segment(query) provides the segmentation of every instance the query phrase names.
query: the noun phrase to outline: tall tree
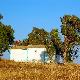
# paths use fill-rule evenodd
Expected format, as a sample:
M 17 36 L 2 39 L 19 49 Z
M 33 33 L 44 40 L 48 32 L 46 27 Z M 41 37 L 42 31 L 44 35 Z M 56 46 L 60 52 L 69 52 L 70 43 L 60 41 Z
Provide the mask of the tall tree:
M 78 43 L 80 43 L 80 35 L 79 37 L 80 33 L 80 19 L 77 17 L 73 15 L 64 15 L 62 19 L 61 17 L 62 26 L 61 24 L 61 32 L 64 36 L 64 62 L 68 61 L 67 60 L 67 54 L 74 43 L 75 45 L 76 41 Z
M 10 25 L 6 25 L 1 22 L 1 19 L 0 21 L 0 55 L 2 55 L 2 53 L 8 49 L 9 49 L 9 45 L 11 45 L 14 41 L 14 31 Z M 4 18 L 2 17 L 4 16 L 0 15 L 0 19 Z

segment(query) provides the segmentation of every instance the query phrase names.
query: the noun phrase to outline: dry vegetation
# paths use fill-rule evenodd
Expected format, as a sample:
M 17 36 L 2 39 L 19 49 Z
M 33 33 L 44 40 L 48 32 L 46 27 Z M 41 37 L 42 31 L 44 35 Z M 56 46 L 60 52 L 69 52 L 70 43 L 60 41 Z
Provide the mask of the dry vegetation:
M 44 64 L 46 65 L 39 63 L 29 63 L 17 62 L 5 60 L 1 60 L 0 63 L 0 80 L 80 80 L 80 65 L 74 64 L 68 64 L 70 63 L 62 65 L 58 64 Z

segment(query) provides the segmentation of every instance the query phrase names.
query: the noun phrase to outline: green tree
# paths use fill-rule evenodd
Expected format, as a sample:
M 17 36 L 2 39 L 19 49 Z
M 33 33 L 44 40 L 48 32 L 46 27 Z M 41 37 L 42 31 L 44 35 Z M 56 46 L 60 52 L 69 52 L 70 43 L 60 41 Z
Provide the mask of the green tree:
M 79 37 L 80 33 L 80 19 L 77 17 L 73 15 L 64 15 L 62 19 L 61 17 L 62 26 L 61 24 L 61 32 L 63 36 L 64 34 L 64 61 L 65 63 L 68 59 L 67 55 L 68 55 L 69 52 L 71 47 L 72 47 L 72 45 L 76 43 L 80 43 L 80 35 Z
M 39 44 L 44 45 L 46 44 L 46 38 L 47 38 L 49 33 L 43 29 L 38 29 L 40 28 L 33 27 L 33 29 L 31 33 L 29 34 L 28 35 L 28 39 L 27 40 L 29 45 L 41 45 Z
M 54 46 L 52 41 L 50 40 L 52 39 L 50 39 L 46 41 L 46 45 L 45 45 L 49 58 L 50 62 L 53 62 L 53 56 L 54 56 L 56 52 L 55 53 L 56 50 Z
M 59 34 L 58 29 L 52 29 L 51 33 L 50 31 L 51 39 L 51 40 L 53 44 L 55 50 L 53 51 L 55 51 L 55 55 L 61 55 L 59 54 L 63 55 L 61 54 L 63 51 L 63 42 L 62 42 L 60 37 Z
M 9 49 L 9 47 L 14 41 L 14 31 L 10 25 L 6 25 L 1 22 L 1 20 L 3 17 L 4 16 L 0 15 L 0 55 L 2 55 L 2 53 Z
M 52 29 L 52 31 L 50 33 L 51 37 L 51 41 L 52 41 L 56 50 L 56 54 L 60 54 L 58 53 L 63 52 L 63 42 L 62 42 L 60 37 L 59 34 L 58 29 Z

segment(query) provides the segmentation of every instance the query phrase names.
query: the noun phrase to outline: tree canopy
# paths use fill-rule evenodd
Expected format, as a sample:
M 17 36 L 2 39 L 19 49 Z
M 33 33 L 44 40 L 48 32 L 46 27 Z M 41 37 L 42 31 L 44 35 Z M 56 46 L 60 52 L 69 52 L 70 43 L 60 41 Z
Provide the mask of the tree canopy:
M 80 43 L 80 20 L 77 16 L 71 15 L 64 15 L 62 19 L 61 17 L 62 26 L 61 24 L 61 32 L 64 36 L 64 59 L 66 60 L 67 59 L 67 55 L 70 49 L 73 45 L 74 44 L 77 42 L 78 43 Z
M 10 25 L 6 25 L 1 22 L 1 20 L 3 17 L 4 16 L 0 15 L 0 54 L 1 56 L 2 52 L 7 51 L 5 50 L 9 49 L 9 47 L 14 41 L 14 31 Z
M 62 43 L 60 36 L 59 38 L 59 34 L 58 29 L 52 29 L 52 31 L 50 33 L 51 37 L 51 41 L 52 41 L 56 50 L 56 54 L 61 54 L 59 53 L 63 52 L 63 41 Z
M 40 28 L 33 27 L 33 29 L 31 33 L 29 34 L 28 35 L 28 39 L 27 40 L 29 45 L 40 45 L 38 44 L 45 45 L 46 44 L 46 40 L 48 36 L 48 32 L 43 29 L 38 29 Z

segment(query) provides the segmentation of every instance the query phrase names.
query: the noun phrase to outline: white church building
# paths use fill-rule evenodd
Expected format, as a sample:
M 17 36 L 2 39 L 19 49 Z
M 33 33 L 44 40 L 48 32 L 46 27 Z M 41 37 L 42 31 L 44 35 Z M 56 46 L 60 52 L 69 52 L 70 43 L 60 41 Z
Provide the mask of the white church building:
M 33 61 L 31 62 L 36 61 L 45 61 L 45 62 L 49 60 L 48 54 L 46 53 L 46 49 L 44 45 L 30 45 L 26 46 L 14 46 L 9 50 L 10 52 L 10 60 L 19 61 L 17 62 L 21 61 L 19 62 L 24 62 L 27 61 L 25 62 Z

